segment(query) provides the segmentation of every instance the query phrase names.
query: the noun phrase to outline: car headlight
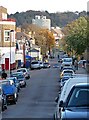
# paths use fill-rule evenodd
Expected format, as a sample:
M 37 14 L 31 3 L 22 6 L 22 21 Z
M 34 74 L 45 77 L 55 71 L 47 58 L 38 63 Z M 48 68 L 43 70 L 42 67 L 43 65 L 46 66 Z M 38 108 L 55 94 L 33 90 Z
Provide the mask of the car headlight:
M 16 92 L 14 95 L 15 99 L 17 96 Z

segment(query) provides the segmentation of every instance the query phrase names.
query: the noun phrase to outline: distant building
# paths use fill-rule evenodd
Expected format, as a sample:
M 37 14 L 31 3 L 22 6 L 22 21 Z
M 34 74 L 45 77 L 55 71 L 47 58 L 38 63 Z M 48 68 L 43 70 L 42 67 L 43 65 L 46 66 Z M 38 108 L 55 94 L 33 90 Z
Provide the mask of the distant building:
M 59 44 L 61 48 L 62 46 L 61 45 L 61 41 L 64 36 L 64 35 L 61 28 L 59 27 L 52 27 L 51 30 L 52 34 L 53 33 L 55 40 L 56 47 L 59 47 Z
M 24 53 L 23 49 L 23 45 L 25 42 L 25 55 L 31 56 L 32 58 L 37 59 L 41 59 L 42 55 L 41 57 L 41 48 L 39 46 L 35 45 L 35 41 L 34 36 L 31 35 L 31 32 L 28 33 L 30 34 L 26 34 L 25 32 L 18 31 L 20 32 L 16 32 L 16 42 L 17 46 L 16 55 L 16 61 L 21 60 L 22 64 L 24 62 L 24 58 L 23 54 L 24 56 L 23 51 Z
M 32 20 L 32 24 L 38 25 L 39 27 L 49 29 L 50 31 L 51 25 L 51 20 L 46 18 L 46 16 L 40 16 L 36 15 L 34 20 L 33 18 Z
M 15 66 L 15 31 L 16 23 L 14 19 L 7 18 L 7 9 L 1 6 L 0 7 L 0 65 L 2 66 L 2 70 L 3 69 L 9 70 L 14 68 Z

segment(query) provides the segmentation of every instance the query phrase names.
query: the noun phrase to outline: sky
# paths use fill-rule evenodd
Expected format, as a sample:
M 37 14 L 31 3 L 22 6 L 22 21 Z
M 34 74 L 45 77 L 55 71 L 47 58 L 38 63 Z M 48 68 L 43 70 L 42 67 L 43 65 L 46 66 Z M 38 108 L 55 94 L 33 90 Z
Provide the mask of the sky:
M 49 13 L 62 12 L 72 11 L 73 12 L 78 11 L 80 12 L 84 10 L 87 11 L 87 4 L 88 0 L 0 0 L 0 6 L 2 6 L 6 8 L 7 8 L 8 15 L 9 14 L 13 13 L 11 14 L 13 14 L 17 12 L 24 12 L 28 10 L 36 10 L 45 11 L 45 10 L 49 12 Z

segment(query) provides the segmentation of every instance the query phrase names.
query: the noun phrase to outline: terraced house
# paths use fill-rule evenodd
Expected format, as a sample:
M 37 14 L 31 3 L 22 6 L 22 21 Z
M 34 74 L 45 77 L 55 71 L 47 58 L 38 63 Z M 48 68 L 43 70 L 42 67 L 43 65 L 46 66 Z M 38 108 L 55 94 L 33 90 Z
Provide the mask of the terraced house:
M 14 19 L 7 18 L 7 9 L 2 6 L 0 6 L 0 64 L 2 68 L 2 69 L 9 70 L 14 68 L 15 66 L 15 47 L 16 49 L 15 44 L 15 31 L 16 23 Z

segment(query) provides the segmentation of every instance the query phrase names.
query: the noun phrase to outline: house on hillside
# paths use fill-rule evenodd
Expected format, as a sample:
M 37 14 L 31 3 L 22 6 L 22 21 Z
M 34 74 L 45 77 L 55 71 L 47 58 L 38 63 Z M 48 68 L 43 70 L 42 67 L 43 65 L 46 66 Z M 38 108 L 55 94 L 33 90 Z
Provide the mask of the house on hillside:
M 14 69 L 15 67 L 15 31 L 16 23 L 14 19 L 7 18 L 7 9 L 2 6 L 0 6 L 0 65 L 3 67 L 1 68 L 7 70 Z
M 39 46 L 35 45 L 35 40 L 32 36 L 31 38 L 31 35 L 24 33 L 26 32 L 17 31 L 16 34 L 16 61 L 22 61 L 20 62 L 25 64 L 27 58 L 32 59 L 30 58 L 35 59 L 40 59 L 41 55 L 41 50 Z
M 61 28 L 57 27 L 52 27 L 51 30 L 52 34 L 53 33 L 55 40 L 56 47 L 60 47 L 58 46 L 62 47 L 60 45 L 62 44 L 60 44 L 62 39 L 64 36 L 63 32 L 62 32 Z

